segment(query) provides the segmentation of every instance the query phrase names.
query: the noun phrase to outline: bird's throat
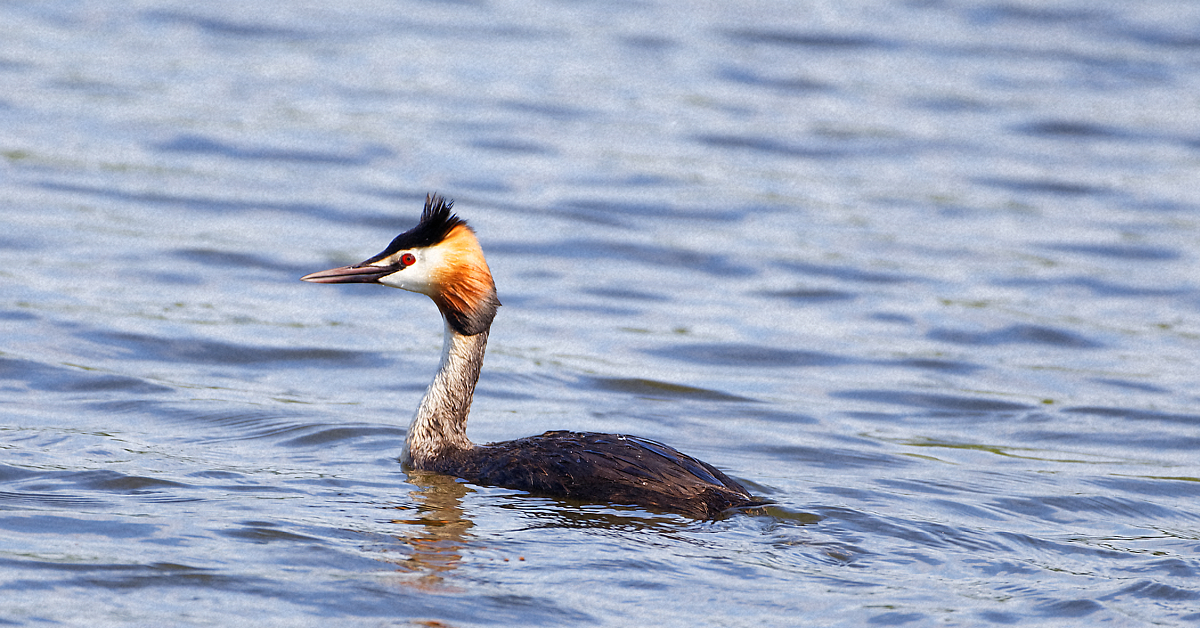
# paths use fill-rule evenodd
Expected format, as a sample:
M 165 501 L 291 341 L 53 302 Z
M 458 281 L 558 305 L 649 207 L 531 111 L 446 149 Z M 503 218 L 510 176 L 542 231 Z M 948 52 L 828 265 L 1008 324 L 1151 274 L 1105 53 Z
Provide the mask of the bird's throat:
M 432 462 L 441 456 L 458 451 L 470 449 L 474 446 L 466 435 L 466 425 L 475 387 L 479 377 L 489 333 L 487 329 L 472 335 L 462 334 L 446 324 L 442 359 L 439 369 L 421 402 L 414 418 L 409 427 L 401 462 L 412 469 L 429 469 Z

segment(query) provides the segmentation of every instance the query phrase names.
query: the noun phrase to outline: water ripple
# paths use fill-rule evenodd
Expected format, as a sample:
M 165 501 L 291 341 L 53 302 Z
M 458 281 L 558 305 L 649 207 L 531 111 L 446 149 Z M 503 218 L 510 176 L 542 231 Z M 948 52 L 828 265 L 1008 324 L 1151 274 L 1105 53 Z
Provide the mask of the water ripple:
M 975 413 L 1021 412 L 1033 409 L 1031 405 L 978 397 L 969 397 L 953 395 L 917 393 L 904 391 L 859 389 L 830 392 L 832 397 L 886 404 L 922 408 L 930 410 Z
M 990 332 L 978 332 L 941 328 L 934 328 L 926 334 L 930 339 L 957 344 L 992 346 L 1011 344 L 1036 344 L 1075 349 L 1094 349 L 1104 347 L 1103 343 L 1089 339 L 1077 333 L 1040 325 L 1013 325 Z
M 152 10 L 141 13 L 142 19 L 150 22 L 171 23 L 191 26 L 208 33 L 224 37 L 293 41 L 313 38 L 315 33 L 297 29 L 275 26 L 256 21 L 241 22 L 229 19 L 208 17 L 187 12 L 168 10 Z
M 110 392 L 137 395 L 149 395 L 172 392 L 172 388 L 139 378 L 98 372 L 92 369 L 52 365 L 25 359 L 0 357 L 0 381 L 11 382 L 20 382 L 34 390 L 46 390 L 70 392 Z
M 378 159 L 392 157 L 393 152 L 379 145 L 361 148 L 354 153 L 336 153 L 321 151 L 259 147 L 243 147 L 192 134 L 184 134 L 167 141 L 157 143 L 152 147 L 159 151 L 181 153 L 210 154 L 233 159 L 256 160 L 279 162 L 294 162 L 349 166 L 365 166 Z
M 1045 245 L 1046 248 L 1059 251 L 1121 260 L 1136 261 L 1151 261 L 1172 260 L 1180 258 L 1181 254 L 1177 251 L 1163 247 L 1128 245 L 1081 243 L 1073 244 L 1051 244 Z
M 667 398 L 730 402 L 735 401 L 742 402 L 755 400 L 719 391 L 639 378 L 589 378 L 592 386 L 598 389 L 621 392 L 639 396 L 643 398 L 655 398 L 660 399 Z
M 840 32 L 812 32 L 749 28 L 727 30 L 726 34 L 730 39 L 744 43 L 776 45 L 791 48 L 843 50 L 847 49 L 884 48 L 894 47 L 895 43 L 869 35 L 851 35 Z
M 752 367 L 804 367 L 835 366 L 855 362 L 848 358 L 827 353 L 795 350 L 739 343 L 719 343 L 717 344 L 695 344 L 673 345 L 645 352 L 649 354 L 698 364 L 711 365 Z
M 45 535 L 95 535 L 107 537 L 111 539 L 142 539 L 153 535 L 161 526 L 149 523 L 126 522 L 89 518 L 85 519 L 66 516 L 40 515 L 22 516 L 0 516 L 0 528 L 15 533 Z
M 116 348 L 128 355 L 164 362 L 183 362 L 197 364 L 243 365 L 269 363 L 277 367 L 316 361 L 324 367 L 357 367 L 367 365 L 378 365 L 382 359 L 380 353 L 319 348 L 294 348 L 266 347 L 229 343 L 212 340 L 166 338 L 143 334 L 120 332 L 81 333 L 80 337 L 94 343 Z

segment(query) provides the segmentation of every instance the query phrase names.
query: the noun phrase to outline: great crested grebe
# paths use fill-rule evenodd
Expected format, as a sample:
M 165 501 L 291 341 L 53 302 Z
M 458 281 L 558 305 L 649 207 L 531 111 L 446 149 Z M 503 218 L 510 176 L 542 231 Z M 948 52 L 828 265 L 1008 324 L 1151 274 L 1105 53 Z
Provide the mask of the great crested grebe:
M 418 225 L 396 237 L 384 251 L 356 265 L 331 269 L 306 275 L 301 280 L 316 283 L 376 283 L 427 295 L 437 304 L 446 325 L 440 367 L 409 425 L 401 461 L 407 468 L 451 475 L 473 483 L 519 489 L 533 494 L 593 502 L 632 504 L 704 518 L 713 517 L 729 509 L 764 504 L 716 468 L 658 442 L 627 435 L 550 431 L 541 435 L 484 445 L 473 444 L 466 435 L 466 424 L 491 325 L 499 304 L 491 274 L 473 229 L 451 211 L 453 203 L 437 195 L 429 195 Z

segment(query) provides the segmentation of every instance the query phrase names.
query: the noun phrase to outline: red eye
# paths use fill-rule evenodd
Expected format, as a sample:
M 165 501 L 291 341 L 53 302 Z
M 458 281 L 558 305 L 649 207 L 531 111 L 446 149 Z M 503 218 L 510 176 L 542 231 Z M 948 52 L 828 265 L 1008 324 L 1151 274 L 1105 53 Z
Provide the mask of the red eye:
M 416 260 L 415 256 L 411 253 L 406 253 L 401 256 L 400 260 L 400 264 L 406 267 L 415 264 Z

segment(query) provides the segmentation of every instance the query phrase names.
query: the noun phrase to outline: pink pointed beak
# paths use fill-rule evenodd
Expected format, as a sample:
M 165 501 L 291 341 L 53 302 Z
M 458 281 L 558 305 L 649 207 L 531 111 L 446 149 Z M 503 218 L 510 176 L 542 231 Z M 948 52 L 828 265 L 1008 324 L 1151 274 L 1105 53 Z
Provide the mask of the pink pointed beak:
M 312 273 L 301 277 L 301 281 L 330 284 L 337 283 L 376 283 L 381 278 L 394 272 L 395 268 L 366 265 L 367 266 L 352 266 L 340 267 Z

